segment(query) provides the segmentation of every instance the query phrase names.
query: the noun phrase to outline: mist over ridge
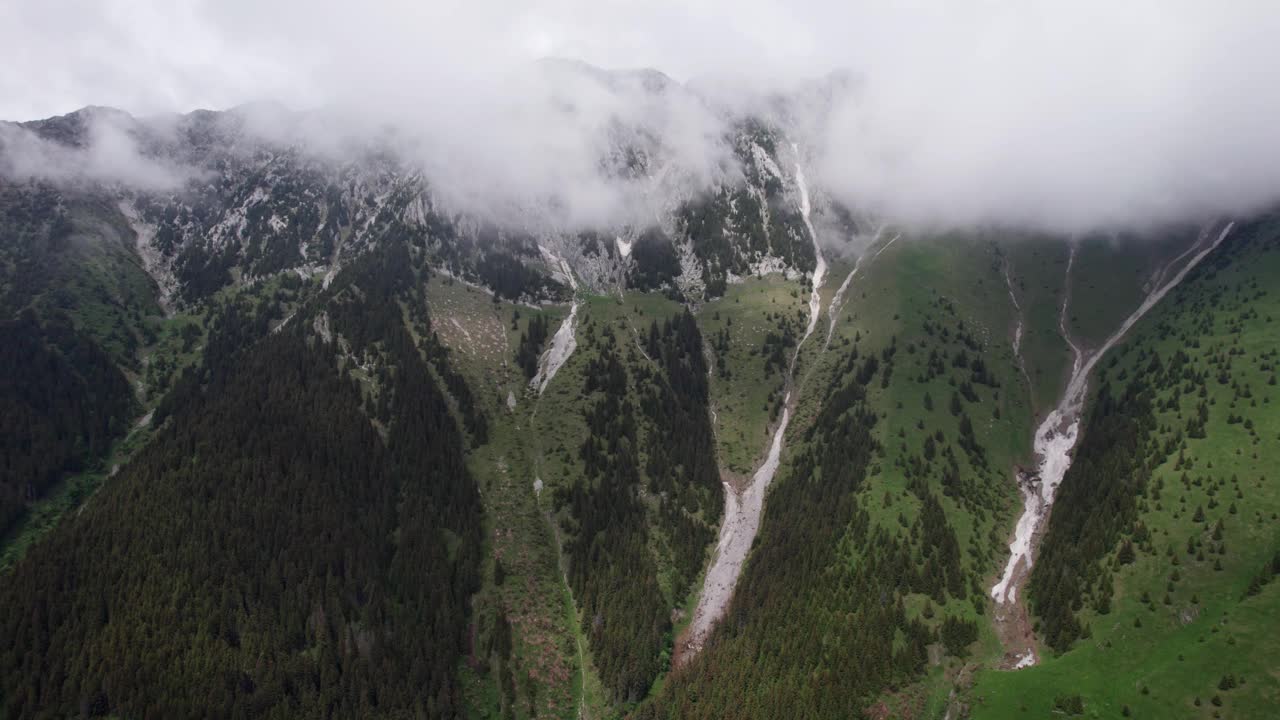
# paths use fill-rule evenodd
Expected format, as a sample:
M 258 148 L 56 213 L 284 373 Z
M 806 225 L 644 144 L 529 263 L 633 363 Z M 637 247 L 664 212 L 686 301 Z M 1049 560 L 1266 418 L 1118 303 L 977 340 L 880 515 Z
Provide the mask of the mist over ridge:
M 789 11 L 772 2 L 686 10 L 662 1 L 644 10 L 556 2 L 534 11 L 498 3 L 410 10 L 285 2 L 252 14 L 248 3 L 190 3 L 154 13 L 177 27 L 169 40 L 143 36 L 147 22 L 138 11 L 85 4 L 86 21 L 107 19 L 120 41 L 100 70 L 90 73 L 75 50 L 55 58 L 34 50 L 24 57 L 59 69 L 44 86 L 33 86 L 19 65 L 0 72 L 1 114 L 14 120 L 88 101 L 124 107 L 158 128 L 160 115 L 198 105 L 236 108 L 245 131 L 338 158 L 376 139 L 429 181 L 436 196 L 452 207 L 513 222 L 600 226 L 643 224 L 674 203 L 739 177 L 731 139 L 743 121 L 761 121 L 799 146 L 814 185 L 830 199 L 898 224 L 933 228 L 997 225 L 1060 233 L 1131 229 L 1258 210 L 1280 198 L 1280 92 L 1267 69 L 1280 67 L 1271 39 L 1280 28 L 1280 12 L 1267 3 L 1243 2 L 1211 8 L 1188 2 L 1127 4 L 1030 2 L 1001 8 L 982 2 L 911 5 L 802 3 Z M 44 146 L 6 124 L 1 166 L 10 177 L 93 177 L 153 187 L 187 180 L 182 168 L 158 161 L 107 120 L 80 154 Z M 53 20 L 33 5 L 5 11 L 37 37 Z

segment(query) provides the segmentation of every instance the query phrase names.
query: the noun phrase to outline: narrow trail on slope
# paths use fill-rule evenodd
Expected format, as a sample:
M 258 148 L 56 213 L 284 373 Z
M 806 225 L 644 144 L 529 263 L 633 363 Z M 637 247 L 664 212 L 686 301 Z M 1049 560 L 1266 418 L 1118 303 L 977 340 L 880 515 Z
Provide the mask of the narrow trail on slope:
M 810 312 L 806 331 L 797 344 L 788 368 L 782 414 L 774 432 L 764 461 L 752 476 L 748 485 L 739 492 L 727 483 L 724 484 L 725 508 L 714 557 L 706 572 L 693 618 L 682 642 L 677 642 L 675 664 L 683 663 L 701 651 L 711 631 L 727 609 L 746 559 L 758 531 L 766 492 L 779 466 L 785 433 L 792 415 L 794 370 L 801 350 L 816 327 L 821 310 L 821 288 L 827 272 L 827 265 L 810 218 L 811 203 L 798 149 L 793 142 L 797 158 L 795 178 L 800 197 L 800 210 L 806 228 L 812 240 L 816 260 L 809 306 Z
M 845 296 L 852 281 L 860 270 L 866 254 L 859 256 L 855 262 L 855 266 L 846 277 L 834 295 L 828 309 L 829 325 L 824 345 L 824 350 L 828 349 L 845 300 Z M 902 234 L 897 233 L 870 258 L 872 262 L 900 238 Z M 877 231 L 869 247 L 868 251 L 882 235 L 885 226 L 881 226 Z
M 1013 670 L 1037 664 L 1037 657 L 1025 602 L 1019 600 L 1019 588 L 1024 587 L 1029 576 L 1036 549 L 1058 488 L 1071 464 L 1071 453 L 1078 439 L 1089 374 L 1098 361 L 1153 307 L 1226 238 L 1234 226 L 1232 221 L 1215 234 L 1206 226 L 1192 247 L 1159 269 L 1145 299 L 1098 350 L 1088 355 L 1072 340 L 1067 330 L 1070 276 L 1077 249 L 1072 246 L 1064 285 L 1068 288 L 1059 317 L 1060 329 L 1074 356 L 1071 376 L 1058 406 L 1047 415 L 1036 431 L 1033 448 L 1038 461 L 1037 472 L 1019 476 L 1019 488 L 1023 496 L 1023 509 L 1010 544 L 1010 557 L 1001 578 L 990 590 L 996 605 L 996 623 L 1006 649 L 1006 666 Z M 1171 270 L 1189 254 L 1192 258 L 1166 282 L 1161 283 Z M 1010 623 L 1022 625 L 1021 632 L 1008 632 Z

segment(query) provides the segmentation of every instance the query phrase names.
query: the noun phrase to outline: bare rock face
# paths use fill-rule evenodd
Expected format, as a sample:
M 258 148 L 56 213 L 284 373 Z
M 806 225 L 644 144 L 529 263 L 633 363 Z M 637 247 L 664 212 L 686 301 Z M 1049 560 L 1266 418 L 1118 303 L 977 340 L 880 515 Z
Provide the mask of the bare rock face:
M 423 161 L 394 132 L 322 140 L 311 130 L 332 120 L 321 113 L 294 113 L 279 107 L 244 107 L 224 112 L 199 111 L 180 116 L 138 119 L 118 110 L 96 107 L 33 123 L 0 123 L 0 173 L 6 173 L 5 158 L 15 147 L 57 160 L 58 181 L 119 208 L 121 226 L 134 230 L 137 255 L 159 288 L 162 307 L 171 313 L 233 285 L 253 284 L 283 273 L 323 278 L 326 287 L 342 268 L 383 242 L 408 242 L 443 271 L 511 299 L 529 302 L 566 301 L 572 290 L 557 268 L 547 268 L 540 247 L 562 259 L 586 292 L 609 295 L 632 288 L 667 289 L 694 303 L 722 294 L 727 284 L 750 275 L 779 271 L 795 278 L 816 272 L 819 252 L 812 238 L 815 224 L 834 246 L 858 233 L 862 222 L 815 186 L 804 218 L 798 209 L 796 129 L 783 110 L 771 117 L 739 116 L 692 90 L 654 72 L 613 73 L 584 66 L 549 66 L 545 71 L 569 75 L 614 93 L 638 93 L 645 109 L 673 102 L 717 117 L 718 134 L 708 140 L 718 161 L 713 171 L 688 166 L 679 137 L 647 112 L 609 122 L 598 144 L 600 182 L 624 194 L 628 207 L 611 220 L 565 220 L 564 198 L 552 196 L 483 211 L 458 200 L 449 177 L 430 176 Z M 93 162 L 93 148 L 106 131 L 137 162 L 130 173 L 106 173 Z M 663 252 L 641 252 L 643 243 L 665 245 Z

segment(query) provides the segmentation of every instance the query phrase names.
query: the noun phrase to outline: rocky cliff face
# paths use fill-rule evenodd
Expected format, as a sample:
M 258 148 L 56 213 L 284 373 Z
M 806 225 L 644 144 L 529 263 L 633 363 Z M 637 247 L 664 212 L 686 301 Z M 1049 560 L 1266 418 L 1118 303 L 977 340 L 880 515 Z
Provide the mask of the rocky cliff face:
M 599 145 L 599 180 L 631 198 L 646 211 L 600 222 L 566 221 L 557 210 L 564 198 L 536 196 L 517 208 L 494 207 L 492 212 L 453 202 L 449 177 L 431 177 L 402 134 L 384 130 L 373 135 L 316 131 L 333 123 L 321 113 L 298 114 L 271 107 L 140 119 L 112 109 L 88 108 L 48 120 L 0 126 L 0 163 L 5 183 L 53 184 L 63 193 L 92 196 L 119 207 L 120 219 L 135 230 L 139 259 L 158 285 L 162 304 L 171 307 L 194 303 L 228 285 L 250 283 L 284 272 L 330 280 L 339 268 L 380 242 L 404 241 L 431 254 L 438 268 L 509 298 L 538 301 L 565 297 L 570 291 L 554 258 L 563 258 L 589 291 L 605 293 L 628 288 L 668 288 L 693 302 L 722 294 L 727 283 L 760 272 L 812 273 L 816 259 L 799 212 L 795 174 L 800 158 L 783 112 L 774 120 L 719 111 L 724 133 L 714 141 L 725 154 L 712 175 L 683 166 L 676 138 L 664 137 L 648 118 L 609 117 Z M 674 94 L 686 103 L 702 101 L 667 77 L 556 66 L 554 73 L 578 73 L 612 93 L 628 87 L 664 102 Z M 813 217 L 831 243 L 866 229 L 853 214 L 829 200 L 816 190 Z

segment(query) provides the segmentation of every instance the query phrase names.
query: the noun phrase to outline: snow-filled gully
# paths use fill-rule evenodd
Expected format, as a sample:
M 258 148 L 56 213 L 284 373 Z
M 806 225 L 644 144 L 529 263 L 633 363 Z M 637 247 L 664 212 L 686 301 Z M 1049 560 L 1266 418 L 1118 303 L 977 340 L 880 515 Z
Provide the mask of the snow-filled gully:
M 682 655 L 685 660 L 700 651 L 712 629 L 727 608 L 746 558 L 758 531 L 766 492 L 779 466 L 784 437 L 791 417 L 792 387 L 789 379 L 781 416 L 774 431 L 765 459 L 753 475 L 748 485 L 739 492 L 725 482 L 725 509 L 714 558 L 705 575 L 702 589 L 688 632 Z M 816 262 L 813 276 L 807 328 L 797 345 L 790 363 L 789 375 L 793 373 L 800 350 L 815 329 L 821 310 L 820 291 L 828 268 L 810 218 L 811 206 L 808 189 L 797 149 L 797 158 L 795 178 L 799 195 L 800 210 L 806 228 L 813 242 Z
M 1071 375 L 1061 400 L 1035 431 L 1033 448 L 1039 463 L 1035 474 L 1020 479 L 1023 507 L 1010 547 L 1010 556 L 1000 580 L 991 588 L 991 596 L 1005 612 L 1017 602 L 1019 588 L 1025 581 L 1032 565 L 1038 536 L 1049 514 L 1057 489 L 1071 464 L 1071 453 L 1078 439 L 1089 374 L 1098 361 L 1154 306 L 1227 237 L 1235 223 L 1229 223 L 1215 235 L 1207 227 L 1190 249 L 1167 264 L 1159 271 L 1145 299 L 1097 351 L 1088 355 L 1072 341 L 1066 327 L 1070 297 L 1065 297 L 1060 314 L 1060 328 L 1074 355 Z M 1033 648 L 1026 648 L 1011 666 L 1016 669 L 1034 665 L 1037 659 Z M 1176 264 L 1193 252 L 1191 259 L 1166 282 L 1162 282 Z M 1076 253 L 1073 246 L 1067 269 L 1068 284 Z
M 574 294 L 569 315 L 556 331 L 550 346 L 540 358 L 538 372 L 530 382 L 530 386 L 536 388 L 539 395 L 543 393 L 548 385 L 576 348 L 576 325 L 579 303 L 577 282 L 569 265 L 564 259 L 553 254 L 544 247 L 538 246 L 544 255 L 563 273 Z

